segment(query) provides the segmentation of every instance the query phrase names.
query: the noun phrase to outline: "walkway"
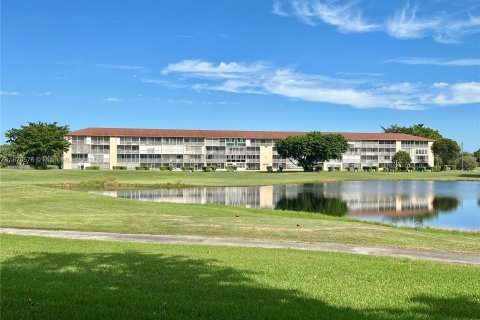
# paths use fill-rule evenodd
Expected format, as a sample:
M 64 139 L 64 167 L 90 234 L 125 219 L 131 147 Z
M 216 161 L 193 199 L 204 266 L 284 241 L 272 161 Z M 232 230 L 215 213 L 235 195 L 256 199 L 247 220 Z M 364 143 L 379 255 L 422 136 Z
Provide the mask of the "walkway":
M 128 234 L 97 232 L 50 230 L 0 228 L 0 234 L 39 236 L 69 239 L 97 240 L 150 243 L 173 244 L 204 245 L 238 247 L 275 248 L 305 250 L 327 252 L 335 252 L 392 257 L 396 257 L 452 263 L 480 265 L 480 255 L 407 249 L 342 244 L 330 243 L 310 243 L 276 240 L 215 237 L 172 235 Z

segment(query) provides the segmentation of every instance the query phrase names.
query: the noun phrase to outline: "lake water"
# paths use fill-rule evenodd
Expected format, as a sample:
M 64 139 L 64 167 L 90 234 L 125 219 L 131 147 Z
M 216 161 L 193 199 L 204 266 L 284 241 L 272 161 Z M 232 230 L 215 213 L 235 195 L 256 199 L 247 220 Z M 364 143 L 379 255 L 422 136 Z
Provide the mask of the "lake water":
M 424 226 L 465 230 L 480 230 L 480 182 L 443 182 L 421 181 L 349 181 L 344 182 L 305 184 L 295 184 L 280 186 L 218 187 L 197 187 L 177 189 L 131 190 L 103 191 L 94 193 L 116 197 L 146 201 L 200 204 L 218 204 L 250 208 L 254 208 L 316 212 L 336 216 L 345 216 L 364 220 L 379 221 L 393 224 L 419 227 Z

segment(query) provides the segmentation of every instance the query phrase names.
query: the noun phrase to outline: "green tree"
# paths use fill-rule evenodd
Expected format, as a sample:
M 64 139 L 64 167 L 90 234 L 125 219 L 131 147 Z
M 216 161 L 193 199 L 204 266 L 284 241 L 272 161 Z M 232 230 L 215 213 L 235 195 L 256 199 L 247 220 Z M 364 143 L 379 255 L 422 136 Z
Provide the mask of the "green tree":
M 282 158 L 286 158 L 293 162 L 292 159 L 296 161 L 305 171 L 312 171 L 316 163 L 324 162 L 331 159 L 340 159 L 344 153 L 348 150 L 348 144 L 346 140 L 343 136 L 336 134 L 322 134 L 319 132 L 311 132 L 301 136 L 291 136 L 281 140 L 278 140 L 275 144 L 278 153 Z
M 60 164 L 63 153 L 69 149 L 69 142 L 64 138 L 69 131 L 68 126 L 59 126 L 56 122 L 50 123 L 39 122 L 35 123 L 31 122 L 28 125 L 22 126 L 18 129 L 14 128 L 8 130 L 5 134 L 7 141 L 12 147 L 15 153 L 22 154 L 26 159 L 31 159 L 28 164 L 37 169 L 46 169 L 48 164 Z
M 10 165 L 16 165 L 20 163 L 21 161 L 21 155 L 17 154 L 12 146 L 8 144 L 3 144 L 5 145 L 0 145 L 0 167 L 4 168 Z
M 407 167 L 412 161 L 411 157 L 410 156 L 407 152 L 403 151 L 397 151 L 392 158 L 392 161 L 395 165 L 395 167 L 399 167 L 399 166 L 403 167 Z
M 431 128 L 425 127 L 424 124 L 415 124 L 409 127 L 401 126 L 395 124 L 389 127 L 385 127 L 381 126 L 381 127 L 385 133 L 403 133 L 431 139 L 436 141 L 444 137 L 438 132 L 440 131 Z
M 433 143 L 432 147 L 432 151 L 441 158 L 443 164 L 448 165 L 453 164 L 457 158 L 460 151 L 459 145 L 453 140 L 447 138 L 444 138 L 437 140 Z
M 462 159 L 460 156 L 457 160 L 456 165 L 457 169 L 462 170 L 474 170 L 478 165 L 478 164 L 475 157 L 471 155 L 468 154 L 463 156 L 463 169 L 462 166 Z
M 474 157 L 475 157 L 477 162 L 480 163 L 480 149 L 479 149 L 473 153 Z

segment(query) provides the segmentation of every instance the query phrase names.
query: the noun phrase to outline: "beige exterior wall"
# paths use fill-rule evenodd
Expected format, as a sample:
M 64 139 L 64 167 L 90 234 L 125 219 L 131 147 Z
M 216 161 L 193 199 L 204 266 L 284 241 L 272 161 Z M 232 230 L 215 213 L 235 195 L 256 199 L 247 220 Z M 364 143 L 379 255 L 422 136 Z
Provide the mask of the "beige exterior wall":
M 273 166 L 273 147 L 271 146 L 261 146 L 260 149 L 260 170 L 267 170 L 267 166 Z
M 64 152 L 63 155 L 63 169 L 67 169 L 68 170 L 72 169 L 72 147 L 70 146 L 68 150 L 69 151 Z M 70 145 L 72 140 L 71 137 L 67 137 L 65 138 L 69 141 Z
M 401 141 L 396 141 L 396 152 L 401 151 Z
M 115 137 L 110 137 L 110 169 L 113 169 L 113 166 L 117 166 L 117 138 Z
M 428 164 L 430 167 L 434 167 L 434 152 L 433 154 L 432 148 L 433 142 L 428 142 Z

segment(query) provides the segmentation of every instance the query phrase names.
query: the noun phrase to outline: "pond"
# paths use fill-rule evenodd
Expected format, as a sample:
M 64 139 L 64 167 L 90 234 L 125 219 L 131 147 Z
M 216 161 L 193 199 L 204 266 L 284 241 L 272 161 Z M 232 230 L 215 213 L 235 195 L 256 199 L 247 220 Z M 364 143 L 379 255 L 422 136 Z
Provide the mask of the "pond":
M 148 201 L 199 204 L 218 204 L 251 208 L 302 211 L 320 213 L 335 216 L 343 216 L 366 220 L 384 222 L 401 226 L 428 226 L 442 228 L 465 230 L 480 230 L 480 182 L 444 182 L 422 181 L 350 181 L 308 184 L 295 184 L 279 186 L 217 187 L 195 187 L 179 189 L 125 190 L 94 192 L 99 194 L 122 198 Z

